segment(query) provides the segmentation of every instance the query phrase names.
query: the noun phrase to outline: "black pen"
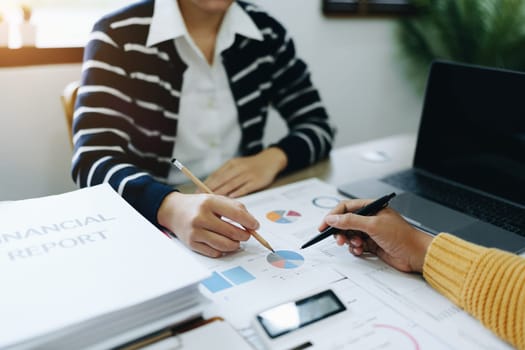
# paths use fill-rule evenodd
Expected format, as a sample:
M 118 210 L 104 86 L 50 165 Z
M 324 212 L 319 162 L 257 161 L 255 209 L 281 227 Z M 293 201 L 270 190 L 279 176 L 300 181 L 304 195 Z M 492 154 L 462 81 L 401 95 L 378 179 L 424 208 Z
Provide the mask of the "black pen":
M 389 201 L 397 194 L 392 193 L 382 197 L 367 205 L 361 208 L 354 212 L 354 214 L 366 216 L 374 215 L 375 214 L 387 206 Z M 340 229 L 330 226 L 324 230 L 301 246 L 300 249 L 304 249 L 340 231 Z

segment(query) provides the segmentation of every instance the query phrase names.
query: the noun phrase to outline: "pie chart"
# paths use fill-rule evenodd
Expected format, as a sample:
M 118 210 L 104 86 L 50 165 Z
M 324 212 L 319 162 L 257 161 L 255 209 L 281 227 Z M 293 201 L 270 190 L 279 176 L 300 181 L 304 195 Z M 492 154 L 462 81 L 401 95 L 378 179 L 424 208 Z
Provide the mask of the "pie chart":
M 268 254 L 267 259 L 268 262 L 275 267 L 283 269 L 292 269 L 296 268 L 300 266 L 304 263 L 304 257 L 296 252 L 285 250 L 278 250 L 274 253 Z
M 337 206 L 337 204 L 341 201 L 337 198 L 335 197 L 323 196 L 319 196 L 321 197 L 316 197 L 312 200 L 312 204 L 317 207 L 324 209 L 331 209 Z
M 298 220 L 301 216 L 301 214 L 295 211 L 291 210 L 275 210 L 266 214 L 266 218 L 273 222 L 283 224 L 292 223 Z

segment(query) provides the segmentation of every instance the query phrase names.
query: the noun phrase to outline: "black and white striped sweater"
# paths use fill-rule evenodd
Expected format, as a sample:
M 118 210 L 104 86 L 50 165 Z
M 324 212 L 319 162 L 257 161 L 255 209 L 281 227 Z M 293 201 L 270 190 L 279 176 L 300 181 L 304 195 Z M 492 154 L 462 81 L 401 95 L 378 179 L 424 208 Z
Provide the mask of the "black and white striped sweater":
M 72 175 L 78 186 L 85 187 L 107 182 L 134 207 L 150 221 L 157 225 L 157 212 L 164 197 L 175 189 L 161 181 L 167 177 L 171 165 L 170 160 L 178 131 L 177 122 L 183 75 L 186 66 L 177 53 L 173 39 L 149 47 L 145 45 L 153 13 L 154 0 L 145 0 L 106 16 L 96 23 L 85 50 L 81 86 L 78 92 L 73 124 L 74 154 L 72 160 Z M 287 124 L 290 132 L 274 145 L 285 151 L 288 158 L 287 171 L 297 170 L 327 156 L 330 151 L 334 135 L 318 92 L 313 86 L 305 63 L 296 56 L 294 45 L 283 27 L 274 19 L 252 4 L 239 2 L 263 34 L 264 41 L 253 40 L 237 35 L 234 44 L 221 54 L 238 112 L 242 135 L 240 149 L 241 155 L 254 155 L 263 149 L 262 139 L 269 106 L 273 105 Z

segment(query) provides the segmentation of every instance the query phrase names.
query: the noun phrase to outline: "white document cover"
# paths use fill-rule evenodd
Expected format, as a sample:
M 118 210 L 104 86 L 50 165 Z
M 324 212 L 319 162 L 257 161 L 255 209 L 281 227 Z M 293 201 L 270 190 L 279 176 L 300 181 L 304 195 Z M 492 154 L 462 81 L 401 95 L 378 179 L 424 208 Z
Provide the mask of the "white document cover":
M 209 273 L 186 248 L 170 239 L 139 214 L 108 185 L 104 184 L 63 194 L 33 199 L 0 203 L 0 349 L 39 336 L 50 334 L 84 321 L 89 326 L 91 319 L 110 314 L 112 333 L 117 334 L 141 323 L 141 312 L 152 319 L 156 317 L 150 313 L 156 308 L 166 317 L 166 310 L 162 310 L 162 304 L 175 310 L 195 305 L 193 301 L 199 298 L 196 287 Z M 128 324 L 118 319 L 121 311 L 129 317 L 135 316 L 135 324 Z M 107 329 L 103 324 L 92 325 Z M 190 288 L 190 295 L 183 292 Z M 153 300 L 152 309 L 147 306 Z

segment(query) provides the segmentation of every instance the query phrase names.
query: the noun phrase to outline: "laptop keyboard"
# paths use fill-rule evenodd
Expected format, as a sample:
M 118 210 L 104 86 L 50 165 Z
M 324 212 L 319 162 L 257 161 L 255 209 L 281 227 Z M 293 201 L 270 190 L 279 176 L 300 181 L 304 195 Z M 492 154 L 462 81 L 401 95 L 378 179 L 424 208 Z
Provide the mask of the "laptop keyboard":
M 525 211 L 515 206 L 482 195 L 451 184 L 442 182 L 427 176 L 408 170 L 408 171 L 397 173 L 386 177 L 380 180 L 389 184 L 459 211 L 525 237 Z

